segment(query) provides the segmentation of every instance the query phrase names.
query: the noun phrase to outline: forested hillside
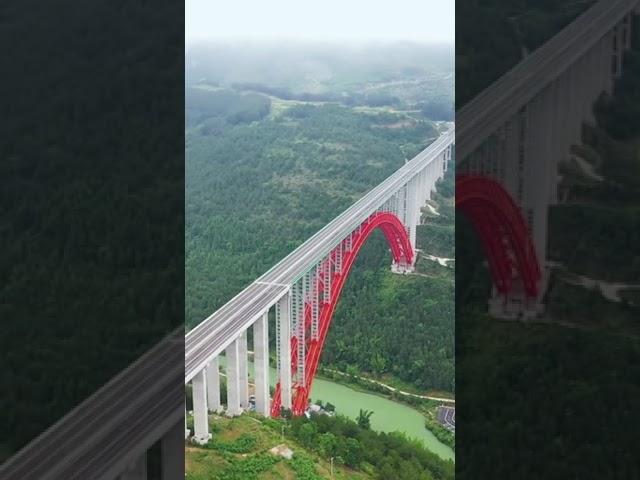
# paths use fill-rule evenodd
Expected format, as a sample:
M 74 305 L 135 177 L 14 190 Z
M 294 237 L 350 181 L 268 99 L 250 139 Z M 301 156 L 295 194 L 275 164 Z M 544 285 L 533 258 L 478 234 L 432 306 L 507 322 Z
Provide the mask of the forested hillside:
M 638 478 L 640 470 L 635 444 L 639 419 L 634 399 L 640 395 L 639 289 L 629 287 L 640 279 L 640 258 L 638 250 L 638 226 L 640 170 L 639 125 L 636 120 L 640 87 L 637 53 L 631 52 L 625 59 L 625 75 L 616 84 L 613 96 L 604 95 L 595 105 L 597 124 L 583 128 L 583 145 L 573 146 L 571 158 L 561 163 L 560 203 L 551 207 L 549 221 L 549 256 L 553 261 L 544 317 L 530 324 L 503 322 L 488 317 L 486 301 L 491 285 L 482 251 L 471 228 L 462 215 L 456 218 L 456 292 L 457 318 L 456 353 L 458 406 L 456 447 L 460 461 L 457 474 L 460 479 L 496 478 L 545 479 L 579 478 L 583 479 Z M 520 2 L 507 6 L 491 2 L 471 2 L 497 25 L 505 25 L 516 8 L 519 18 L 539 18 L 520 32 L 525 37 L 537 37 L 543 29 L 549 37 L 569 18 L 558 13 L 587 8 L 591 2 L 567 3 L 565 10 L 559 2 L 538 2 L 538 6 Z M 487 81 L 482 72 L 459 78 L 459 91 L 474 92 Z M 494 56 L 495 49 L 487 43 L 508 33 L 504 27 L 484 44 L 478 39 L 476 65 L 485 56 Z M 468 23 L 467 38 L 481 37 L 485 26 Z M 504 61 L 506 69 L 518 60 L 512 56 L 512 62 Z
M 464 10 L 464 15 L 456 15 L 456 107 L 460 108 L 482 90 L 509 70 L 526 55 L 542 44 L 589 7 L 595 0 L 574 1 L 570 2 L 563 0 L 466 0 L 457 7 Z
M 151 9 L 138 3 L 104 1 L 40 3 L 29 0 L 0 5 L 0 42 L 7 47 L 0 58 L 4 94 L 0 96 L 0 309 L 2 364 L 0 370 L 0 462 L 50 426 L 183 321 L 183 182 L 182 139 L 175 133 L 182 130 L 182 26 L 177 22 L 167 24 L 167 18 L 178 18 L 174 3 L 159 0 Z
M 220 86 L 221 79 L 209 83 L 201 78 L 190 89 L 189 111 L 199 110 L 187 124 L 186 216 L 186 316 L 188 328 L 194 326 L 291 251 L 436 138 L 441 128 L 411 102 L 401 101 L 393 107 L 347 106 L 344 102 L 302 101 L 306 90 L 299 90 L 295 97 L 253 85 Z M 404 380 L 419 389 L 453 390 L 453 335 L 452 268 L 421 259 L 420 275 L 401 277 L 389 273 L 390 259 L 380 238 L 374 236 L 362 252 L 344 292 L 329 339 L 323 364 L 380 376 L 389 375 Z M 450 194 L 434 205 L 445 212 L 422 228 L 420 243 L 428 247 L 426 253 L 451 257 L 453 237 L 453 218 Z M 241 108 L 237 102 L 231 107 L 225 102 L 234 97 L 246 104 L 246 96 L 270 98 L 270 113 L 258 121 L 230 121 L 227 112 Z M 215 104 L 216 111 L 208 111 L 192 101 L 204 95 Z M 394 72 L 387 81 L 412 81 Z M 250 87 L 263 93 L 256 94 L 243 90 Z M 377 346 L 378 355 L 371 356 L 372 346 Z

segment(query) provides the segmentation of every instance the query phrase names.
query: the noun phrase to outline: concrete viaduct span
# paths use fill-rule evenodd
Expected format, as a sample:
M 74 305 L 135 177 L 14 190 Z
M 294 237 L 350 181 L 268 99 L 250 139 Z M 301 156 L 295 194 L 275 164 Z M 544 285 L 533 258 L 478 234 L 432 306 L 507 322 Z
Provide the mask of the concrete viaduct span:
M 237 415 L 249 407 L 248 381 L 247 330 L 253 327 L 255 379 L 255 407 L 260 414 L 278 416 L 284 407 L 297 416 L 304 413 L 322 349 L 340 293 L 359 250 L 372 232 L 377 229 L 382 231 L 388 243 L 393 259 L 392 269 L 399 273 L 412 271 L 415 260 L 416 228 L 420 220 L 420 212 L 438 179 L 442 177 L 454 153 L 455 131 L 453 126 L 428 147 L 345 211 L 186 335 L 185 344 L 185 384 L 192 383 L 194 423 L 193 440 L 205 443 L 210 437 L 208 429 L 208 411 L 222 411 L 220 391 L 219 355 L 226 356 L 227 415 Z M 275 314 L 275 336 L 278 382 L 272 400 L 269 391 L 269 343 L 268 314 L 273 310 Z M 185 436 L 192 434 L 185 428 Z
M 542 313 L 548 277 L 546 266 L 548 215 L 549 206 L 557 203 L 558 163 L 569 157 L 571 145 L 580 144 L 583 123 L 594 123 L 593 104 L 603 92 L 611 93 L 615 79 L 622 74 L 624 51 L 630 48 L 634 15 L 640 11 L 638 0 L 601 0 L 459 110 L 456 115 L 457 134 L 456 151 L 456 200 L 458 209 L 469 217 L 485 248 L 494 284 L 489 309 L 493 316 L 504 318 L 532 318 Z

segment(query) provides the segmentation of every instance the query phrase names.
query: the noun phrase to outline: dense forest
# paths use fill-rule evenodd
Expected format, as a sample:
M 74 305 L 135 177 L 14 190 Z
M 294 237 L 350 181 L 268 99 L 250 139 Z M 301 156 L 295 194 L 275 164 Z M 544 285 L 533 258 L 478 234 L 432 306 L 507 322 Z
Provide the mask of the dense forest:
M 456 105 L 459 109 L 481 91 L 509 70 L 528 53 L 541 45 L 588 8 L 595 0 L 568 2 L 564 0 L 464 0 L 457 8 L 464 9 L 465 15 L 456 15 Z
M 334 417 L 313 414 L 309 420 L 305 416 L 292 419 L 267 419 L 247 415 L 232 419 L 213 416 L 210 421 L 214 438 L 203 447 L 189 446 L 186 453 L 187 480 L 202 480 L 207 479 L 234 480 L 280 478 L 293 478 L 309 480 L 335 479 L 340 480 L 374 479 L 379 480 L 445 480 L 454 478 L 454 467 L 452 461 L 445 461 L 427 450 L 418 442 L 412 441 L 397 433 L 388 434 L 374 432 L 368 428 L 365 421 L 356 422 L 338 415 Z M 292 459 L 286 459 L 270 452 L 271 448 L 283 444 L 293 451 Z
M 181 323 L 183 316 L 183 184 L 182 139 L 176 132 L 182 131 L 182 24 L 166 21 L 183 15 L 172 2 L 161 1 L 148 8 L 138 3 L 104 1 L 40 3 L 31 0 L 2 3 L 0 41 L 7 46 L 1 57 L 4 93 L 0 99 L 2 134 L 0 138 L 0 303 L 2 367 L 0 371 L 0 459 L 26 444 Z
M 597 124 L 583 128 L 583 143 L 571 151 L 592 166 L 594 175 L 589 175 L 574 165 L 561 164 L 563 201 L 550 209 L 549 253 L 556 266 L 551 270 L 544 317 L 530 324 L 503 322 L 488 318 L 486 304 L 490 281 L 483 254 L 470 225 L 462 215 L 456 218 L 456 318 L 457 457 L 465 459 L 456 465 L 459 479 L 497 478 L 544 479 L 584 478 L 589 479 L 640 477 L 640 467 L 635 446 L 640 419 L 634 400 L 640 393 L 640 339 L 638 295 L 626 294 L 616 301 L 604 297 L 603 290 L 570 283 L 568 279 L 579 274 L 607 282 L 636 283 L 640 277 L 640 259 L 638 229 L 640 160 L 636 116 L 640 78 L 636 64 L 637 53 L 631 52 L 625 60 L 626 74 L 616 83 L 613 96 L 604 95 L 595 105 Z M 520 34 L 534 45 L 549 37 L 579 10 L 589 7 L 590 2 L 562 5 L 558 2 L 518 2 L 507 5 L 500 1 L 471 2 L 498 26 L 496 34 L 477 43 L 472 63 L 479 66 L 483 55 L 493 57 L 497 46 L 488 44 L 514 32 L 507 25 L 516 8 L 519 18 L 537 19 L 520 25 Z M 486 71 L 458 79 L 458 92 L 475 93 L 491 76 Z M 485 27 L 469 25 L 466 37 L 480 36 Z M 504 65 L 507 69 L 518 60 L 516 51 Z M 495 61 L 485 67 L 495 73 L 502 69 Z
M 186 323 L 191 328 L 291 251 L 437 137 L 440 127 L 419 110 L 412 110 L 414 102 L 402 102 L 395 107 L 347 107 L 344 102 L 318 101 L 318 97 L 304 97 L 305 89 L 292 96 L 277 89 L 286 87 L 292 92 L 300 71 L 284 87 L 274 82 L 268 90 L 256 84 L 235 84 L 229 79 L 205 77 L 201 69 L 187 95 L 193 95 L 188 104 L 187 121 L 186 214 Z M 390 257 L 381 237 L 375 235 L 363 249 L 343 294 L 327 344 L 323 365 L 383 377 L 395 377 L 418 389 L 453 390 L 453 269 L 425 259 L 419 262 L 419 275 L 401 277 L 390 273 Z M 426 220 L 419 233 L 420 242 L 431 255 L 452 257 L 453 242 L 452 176 L 448 177 L 445 195 L 434 204 L 443 215 Z M 257 121 L 230 121 L 227 114 L 244 108 L 262 112 L 263 98 L 270 99 L 270 112 Z M 413 82 L 418 73 L 401 73 L 399 81 Z M 204 95 L 206 108 L 197 103 Z M 323 94 L 334 94 L 336 90 L 327 90 Z M 314 98 L 313 102 L 299 99 Z
M 261 119 L 270 113 L 271 103 L 268 97 L 253 93 L 242 94 L 230 89 L 212 89 L 192 87 L 187 87 L 185 91 L 185 112 L 187 125 L 197 125 L 203 122 L 204 133 L 211 134 L 214 120 L 222 120 L 230 124 L 245 123 Z

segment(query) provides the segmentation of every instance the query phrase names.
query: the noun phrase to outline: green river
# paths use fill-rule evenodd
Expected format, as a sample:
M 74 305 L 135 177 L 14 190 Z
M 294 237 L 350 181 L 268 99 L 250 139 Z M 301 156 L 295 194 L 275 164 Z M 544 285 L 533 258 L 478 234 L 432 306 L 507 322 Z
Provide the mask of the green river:
M 421 440 L 429 450 L 437 454 L 442 458 L 455 460 L 455 455 L 452 449 L 438 440 L 431 432 L 424 427 L 424 416 L 415 409 L 375 394 L 365 393 L 331 381 L 316 378 L 313 383 L 311 395 L 314 402 L 319 399 L 324 403 L 328 401 L 335 405 L 337 413 L 356 419 L 360 409 L 374 411 L 370 421 L 373 430 L 385 432 L 400 431 L 413 438 Z M 273 386 L 277 377 L 275 369 L 270 368 L 270 381 Z M 253 364 L 249 361 L 249 377 L 253 380 Z M 222 366 L 225 359 L 223 355 L 219 359 Z

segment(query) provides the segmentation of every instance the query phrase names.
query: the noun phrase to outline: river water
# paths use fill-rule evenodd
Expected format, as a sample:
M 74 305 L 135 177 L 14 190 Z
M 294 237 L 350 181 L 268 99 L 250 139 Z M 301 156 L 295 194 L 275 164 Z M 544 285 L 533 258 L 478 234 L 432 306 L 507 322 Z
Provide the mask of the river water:
M 370 419 L 372 430 L 385 432 L 400 431 L 411 437 L 421 440 L 429 450 L 446 459 L 454 459 L 454 453 L 452 449 L 438 440 L 431 432 L 424 427 L 424 416 L 416 410 L 407 406 L 377 395 L 360 392 L 339 384 L 316 377 L 313 383 L 311 395 L 313 401 L 320 400 L 334 404 L 338 413 L 356 419 L 361 409 L 374 412 Z
M 361 409 L 374 412 L 370 419 L 372 430 L 386 432 L 400 431 L 408 436 L 423 442 L 427 449 L 435 453 L 442 458 L 455 460 L 455 455 L 452 449 L 438 440 L 431 432 L 424 427 L 424 416 L 419 412 L 412 408 L 378 395 L 361 392 L 331 381 L 315 378 L 313 384 L 311 395 L 313 401 L 321 400 L 325 403 L 329 402 L 335 405 L 337 413 L 351 418 L 356 419 Z M 276 369 L 270 368 L 270 382 L 273 386 L 277 377 Z M 253 380 L 253 363 L 249 361 L 249 377 Z M 221 366 L 226 362 L 223 355 L 219 358 Z

